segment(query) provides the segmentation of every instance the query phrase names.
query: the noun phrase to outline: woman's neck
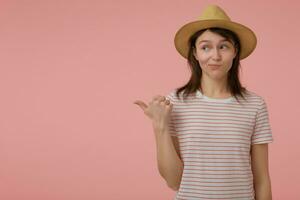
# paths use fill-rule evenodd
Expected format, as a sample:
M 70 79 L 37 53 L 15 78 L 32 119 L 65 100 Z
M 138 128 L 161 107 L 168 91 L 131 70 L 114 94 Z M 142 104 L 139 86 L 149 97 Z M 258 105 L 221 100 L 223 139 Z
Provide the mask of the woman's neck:
M 201 81 L 201 92 L 206 96 L 214 98 L 221 98 L 231 96 L 231 94 L 229 89 L 227 86 L 227 79 L 225 78 L 217 80 L 215 79 L 205 78 L 203 77 Z

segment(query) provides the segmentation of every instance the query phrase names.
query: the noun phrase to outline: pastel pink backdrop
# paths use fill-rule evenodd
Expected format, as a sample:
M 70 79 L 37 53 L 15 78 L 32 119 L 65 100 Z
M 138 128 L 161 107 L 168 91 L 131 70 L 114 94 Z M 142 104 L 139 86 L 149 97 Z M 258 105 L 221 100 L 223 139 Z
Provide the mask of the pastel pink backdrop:
M 26 1 L 0 0 L 0 152 L 0 200 L 7 200 L 125 200 L 135 200 L 172 199 L 175 192 L 169 189 L 157 170 L 155 142 L 150 121 L 133 101 L 139 99 L 148 103 L 155 94 L 165 95 L 172 89 L 182 85 L 189 79 L 189 72 L 185 61 L 175 50 L 173 40 L 176 30 L 185 23 L 196 19 L 205 6 L 214 2 L 225 9 L 233 20 L 246 24 L 254 30 L 258 37 L 258 44 L 254 53 L 242 62 L 242 83 L 249 89 L 263 96 L 267 102 L 275 142 L 269 145 L 269 165 L 272 183 L 273 199 L 284 199 L 293 200 L 300 199 L 299 188 L 299 151 L 299 119 L 300 111 L 299 78 L 300 68 L 299 53 L 300 35 L 299 12 L 300 4 L 296 1 L 236 1 L 232 0 L 220 1 L 189 1 L 169 0 L 141 1 L 135 0 L 120 1 L 32 0 Z

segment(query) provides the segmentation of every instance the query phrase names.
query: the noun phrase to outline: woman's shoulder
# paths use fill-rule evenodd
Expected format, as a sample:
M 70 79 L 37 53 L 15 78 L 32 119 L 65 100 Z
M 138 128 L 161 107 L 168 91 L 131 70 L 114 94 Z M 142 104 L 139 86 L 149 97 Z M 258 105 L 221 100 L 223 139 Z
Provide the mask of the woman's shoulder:
M 263 98 L 261 94 L 258 93 L 253 91 L 253 90 L 246 89 L 247 94 L 252 97 L 259 98 Z
M 176 94 L 177 90 L 173 88 L 174 89 L 171 89 L 168 91 L 167 92 L 165 96 L 165 97 L 171 101 L 172 102 L 176 100 L 177 99 L 177 95 Z
M 179 90 L 178 88 L 174 88 L 170 90 L 169 90 L 166 95 L 166 98 L 170 100 L 173 103 L 186 103 L 194 100 L 195 96 L 196 96 L 196 92 L 192 93 L 184 94 L 185 90 Z
M 245 96 L 246 98 L 251 100 L 253 102 L 257 102 L 258 105 L 259 103 L 259 105 L 263 103 L 264 103 L 264 98 L 260 93 L 252 91 L 253 90 L 246 89 L 246 93 Z

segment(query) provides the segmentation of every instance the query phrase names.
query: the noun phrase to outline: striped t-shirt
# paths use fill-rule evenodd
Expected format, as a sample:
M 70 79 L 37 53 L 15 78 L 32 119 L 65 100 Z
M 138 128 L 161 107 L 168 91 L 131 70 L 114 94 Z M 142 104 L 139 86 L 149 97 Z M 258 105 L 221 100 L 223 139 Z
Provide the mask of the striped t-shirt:
M 250 151 L 253 144 L 271 143 L 273 140 L 266 103 L 262 97 L 253 92 L 247 90 L 249 93 L 245 95 L 246 100 L 239 98 L 240 103 L 233 97 L 222 99 L 211 98 L 202 94 L 200 90 L 193 94 L 190 94 L 185 101 L 175 96 L 175 88 L 165 96 L 173 105 L 170 124 L 170 134 L 178 138 L 180 150 L 180 155 L 184 164 L 184 168 L 179 190 L 176 193 L 174 200 L 212 200 L 217 199 L 230 200 L 255 200 L 255 195 L 251 165 L 251 156 Z M 180 93 L 181 98 L 183 93 Z

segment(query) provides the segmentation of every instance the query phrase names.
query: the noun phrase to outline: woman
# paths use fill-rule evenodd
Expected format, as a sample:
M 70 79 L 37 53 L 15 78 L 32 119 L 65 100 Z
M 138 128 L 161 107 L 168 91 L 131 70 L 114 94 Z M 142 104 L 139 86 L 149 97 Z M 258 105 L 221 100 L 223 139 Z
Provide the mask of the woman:
M 135 101 L 152 121 L 157 145 L 157 156 L 159 172 L 166 181 L 169 187 L 176 191 L 175 199 L 245 199 L 268 200 L 272 199 L 271 190 L 271 184 L 268 167 L 268 143 L 273 141 L 266 104 L 263 98 L 241 86 L 239 79 L 239 72 L 240 60 L 250 55 L 256 47 L 256 36 L 248 27 L 232 21 L 221 8 L 215 5 L 210 5 L 204 11 L 198 21 L 188 23 L 179 29 L 175 37 L 175 46 L 179 53 L 186 58 L 191 70 L 191 77 L 188 83 L 164 96 L 156 95 L 148 105 L 141 101 Z

